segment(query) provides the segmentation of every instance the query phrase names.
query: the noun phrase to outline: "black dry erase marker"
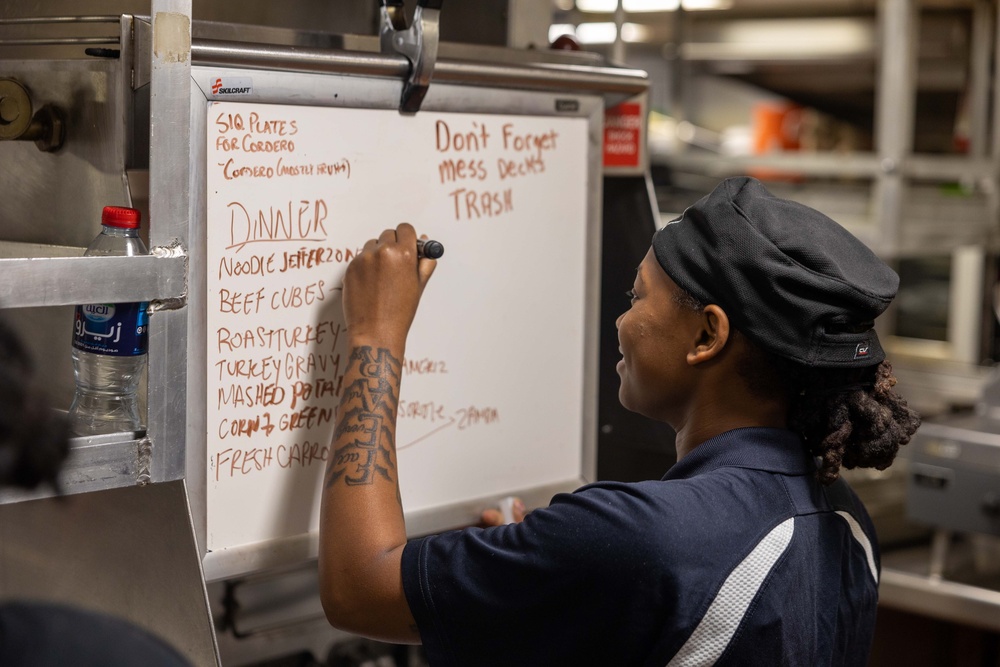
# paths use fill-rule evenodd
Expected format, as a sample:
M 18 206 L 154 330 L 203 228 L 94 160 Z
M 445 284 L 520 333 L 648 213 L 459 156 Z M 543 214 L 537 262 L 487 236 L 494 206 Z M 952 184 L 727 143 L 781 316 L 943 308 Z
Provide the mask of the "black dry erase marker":
M 418 258 L 439 259 L 444 253 L 444 247 L 442 243 L 434 240 L 417 240 L 417 250 Z

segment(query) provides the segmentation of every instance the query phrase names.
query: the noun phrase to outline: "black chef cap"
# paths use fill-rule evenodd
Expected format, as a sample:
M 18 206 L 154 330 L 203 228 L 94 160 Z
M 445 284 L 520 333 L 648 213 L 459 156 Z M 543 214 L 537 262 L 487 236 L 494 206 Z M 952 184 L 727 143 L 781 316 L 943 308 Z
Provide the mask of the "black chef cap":
M 653 247 L 657 260 L 674 282 L 703 303 L 720 305 L 736 328 L 761 347 L 781 357 L 812 367 L 861 367 L 879 364 L 885 356 L 873 326 L 875 318 L 886 309 L 898 289 L 898 276 L 865 245 L 829 217 L 804 205 L 775 197 L 755 178 L 729 178 L 654 235 Z

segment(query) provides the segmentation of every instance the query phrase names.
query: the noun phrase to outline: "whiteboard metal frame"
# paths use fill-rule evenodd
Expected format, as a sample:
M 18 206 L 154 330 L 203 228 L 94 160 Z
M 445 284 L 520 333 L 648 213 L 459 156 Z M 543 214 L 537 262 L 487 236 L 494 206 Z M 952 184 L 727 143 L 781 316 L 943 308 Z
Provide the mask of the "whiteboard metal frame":
M 214 100 L 349 108 L 396 109 L 401 95 L 402 80 L 352 75 L 270 71 L 196 65 L 192 68 L 190 130 L 191 180 L 191 236 L 193 240 L 189 260 L 189 301 L 188 364 L 191 369 L 207 367 L 207 275 L 205 237 L 207 221 L 206 162 L 207 105 Z M 433 84 L 421 108 L 426 111 L 586 118 L 588 122 L 587 214 L 586 227 L 587 249 L 584 318 L 584 381 L 580 396 L 582 411 L 581 476 L 534 488 L 510 489 L 530 506 L 546 505 L 555 493 L 571 491 L 596 478 L 602 202 L 602 149 L 604 98 L 600 89 L 587 93 L 559 91 L 517 90 L 441 84 Z M 193 373 L 188 388 L 187 485 L 196 537 L 204 559 L 205 581 L 214 581 L 316 558 L 319 535 L 310 533 L 207 553 L 207 414 L 207 386 L 201 373 Z M 472 516 L 499 500 L 492 496 L 406 514 L 407 534 L 412 537 L 468 525 Z M 219 77 L 252 77 L 253 93 L 237 97 L 212 95 L 209 81 Z M 576 109 L 569 112 L 557 110 L 557 100 L 575 100 Z

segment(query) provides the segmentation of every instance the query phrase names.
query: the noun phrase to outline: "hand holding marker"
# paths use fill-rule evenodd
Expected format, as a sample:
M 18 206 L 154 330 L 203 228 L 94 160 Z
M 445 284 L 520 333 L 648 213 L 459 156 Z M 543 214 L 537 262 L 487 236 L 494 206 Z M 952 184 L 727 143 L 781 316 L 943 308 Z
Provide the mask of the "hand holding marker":
M 441 242 L 430 240 L 419 239 L 417 242 L 417 252 L 418 258 L 439 259 L 444 254 L 444 247 Z

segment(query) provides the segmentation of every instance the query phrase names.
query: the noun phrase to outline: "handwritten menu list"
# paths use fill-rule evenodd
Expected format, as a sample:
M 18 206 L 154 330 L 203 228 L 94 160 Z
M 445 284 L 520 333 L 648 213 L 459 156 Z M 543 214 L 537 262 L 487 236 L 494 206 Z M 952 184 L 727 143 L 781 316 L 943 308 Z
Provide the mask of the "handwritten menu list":
M 448 248 L 420 309 L 438 314 L 429 320 L 419 314 L 408 344 L 398 418 L 397 446 L 405 507 L 421 509 L 503 490 L 505 485 L 559 478 L 579 463 L 579 424 L 539 430 L 536 413 L 555 409 L 579 413 L 580 396 L 535 400 L 514 375 L 519 364 L 564 364 L 570 380 L 582 373 L 581 333 L 585 245 L 582 229 L 570 232 L 563 218 L 585 228 L 586 125 L 578 119 L 547 119 L 461 114 L 423 114 L 403 119 L 396 112 L 213 102 L 208 108 L 207 251 L 208 273 L 207 451 L 209 551 L 315 531 L 318 521 L 319 487 L 331 443 L 348 355 L 340 298 L 344 270 L 368 239 L 406 219 Z M 568 337 L 563 360 L 509 324 L 521 314 Z M 558 308 L 523 301 L 525 292 L 541 282 L 577 298 Z M 525 233 L 537 240 L 538 264 L 503 278 Z M 533 465 L 509 451 L 528 431 L 554 441 L 553 452 L 532 453 Z M 555 241 L 574 256 L 556 278 L 548 274 Z M 568 169 L 578 190 L 576 200 L 551 202 L 560 184 Z M 482 462 L 489 467 L 470 474 Z

